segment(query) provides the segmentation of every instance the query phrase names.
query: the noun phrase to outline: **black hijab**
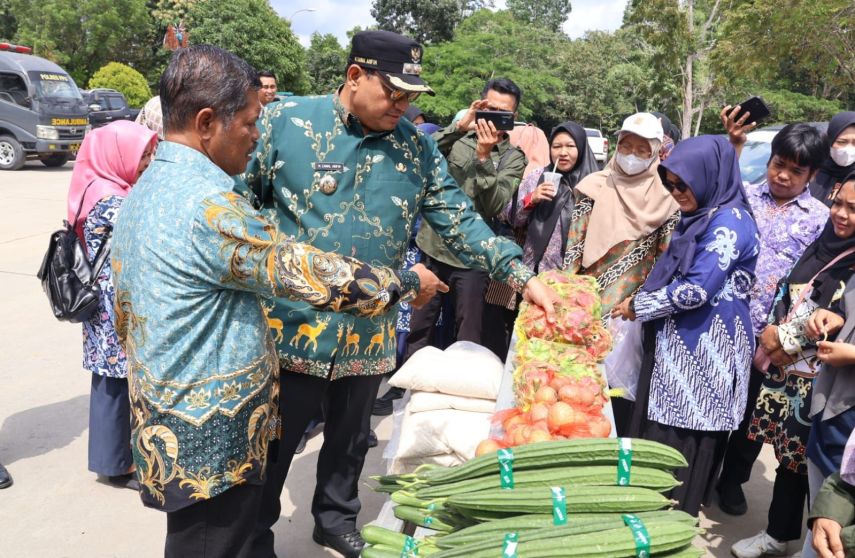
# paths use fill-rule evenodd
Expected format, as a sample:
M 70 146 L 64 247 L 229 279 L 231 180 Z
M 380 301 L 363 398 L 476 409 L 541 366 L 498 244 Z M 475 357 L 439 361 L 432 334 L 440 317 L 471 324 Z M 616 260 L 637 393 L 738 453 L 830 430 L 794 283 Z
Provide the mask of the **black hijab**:
M 844 239 L 839 238 L 834 232 L 830 217 L 821 234 L 805 251 L 790 273 L 787 282 L 794 285 L 806 284 L 836 257 L 848 249 L 855 247 L 855 236 Z M 819 275 L 814 283 L 811 298 L 821 307 L 827 307 L 832 301 L 834 293 L 839 289 L 841 282 L 846 283 L 852 275 L 852 269 L 855 264 L 855 252 L 836 262 L 830 269 Z M 855 171 L 841 178 L 841 184 L 851 181 L 855 181 Z
M 682 138 L 681 130 L 675 126 L 669 118 L 664 114 L 660 112 L 650 112 L 661 121 L 663 132 L 671 138 L 674 144 L 677 144 Z
M 855 171 L 855 163 L 846 167 L 839 166 L 829 155 L 824 162 L 810 187 L 810 194 L 830 207 L 835 186 L 843 183 L 843 179 Z M 855 124 L 855 111 L 840 112 L 830 120 L 827 131 L 828 142 L 831 146 L 845 129 Z
M 559 133 L 567 133 L 574 139 L 578 152 L 577 161 L 568 172 L 555 171 L 563 174 L 555 197 L 550 201 L 540 202 L 532 212 L 527 230 L 527 240 L 531 245 L 534 258 L 534 267 L 536 273 L 556 226 L 560 224 L 562 236 L 562 255 L 566 249 L 567 233 L 574 205 L 573 190 L 582 178 L 599 170 L 587 140 L 587 135 L 583 127 L 574 122 L 568 121 L 553 128 L 549 136 L 550 152 L 552 142 Z M 543 172 L 552 172 L 555 162 L 551 160 L 551 164 L 543 168 Z M 537 185 L 545 181 L 542 173 Z

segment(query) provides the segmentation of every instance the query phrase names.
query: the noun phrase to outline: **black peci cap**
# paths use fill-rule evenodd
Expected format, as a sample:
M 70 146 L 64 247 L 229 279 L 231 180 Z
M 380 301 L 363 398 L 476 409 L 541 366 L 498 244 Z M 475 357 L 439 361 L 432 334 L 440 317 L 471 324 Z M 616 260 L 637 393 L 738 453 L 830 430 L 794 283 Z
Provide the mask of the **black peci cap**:
M 435 95 L 434 91 L 424 82 L 420 76 L 422 69 L 421 63 L 423 51 L 422 46 L 413 39 L 388 31 L 362 31 L 353 36 L 350 54 L 348 60 L 348 64 L 355 64 L 367 68 L 377 70 L 388 83 L 395 88 L 409 92 L 417 92 Z

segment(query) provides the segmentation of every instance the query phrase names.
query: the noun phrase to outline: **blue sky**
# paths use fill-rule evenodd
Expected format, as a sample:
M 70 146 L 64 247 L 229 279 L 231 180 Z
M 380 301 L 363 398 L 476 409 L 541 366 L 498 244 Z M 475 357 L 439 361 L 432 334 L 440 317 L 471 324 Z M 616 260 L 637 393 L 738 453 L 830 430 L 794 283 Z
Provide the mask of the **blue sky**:
M 309 45 L 309 38 L 314 31 L 336 34 L 343 47 L 347 44 L 346 32 L 358 24 L 364 27 L 375 23 L 370 13 L 372 0 L 271 0 L 271 5 L 283 17 L 291 20 L 293 29 L 305 46 Z M 580 37 L 588 30 L 614 30 L 620 26 L 627 0 L 572 0 L 573 9 L 569 19 L 564 25 L 564 31 L 572 38 Z M 499 8 L 504 7 L 504 0 L 497 0 L 495 5 Z

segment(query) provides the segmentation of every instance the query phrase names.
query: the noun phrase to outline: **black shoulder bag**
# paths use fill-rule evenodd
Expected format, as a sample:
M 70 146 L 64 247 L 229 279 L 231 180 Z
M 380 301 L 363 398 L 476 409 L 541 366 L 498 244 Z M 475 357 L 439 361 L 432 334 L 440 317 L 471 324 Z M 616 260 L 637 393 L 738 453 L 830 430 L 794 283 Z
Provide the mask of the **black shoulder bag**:
M 107 235 L 99 249 L 92 264 L 89 263 L 84 246 L 76 233 L 74 225 L 79 217 L 86 194 L 92 182 L 85 189 L 73 223 L 63 220 L 64 228 L 53 233 L 50 238 L 49 246 L 37 275 L 41 282 L 54 315 L 58 320 L 78 323 L 88 320 L 97 310 L 99 299 L 99 288 L 97 280 L 110 253 L 111 230 Z

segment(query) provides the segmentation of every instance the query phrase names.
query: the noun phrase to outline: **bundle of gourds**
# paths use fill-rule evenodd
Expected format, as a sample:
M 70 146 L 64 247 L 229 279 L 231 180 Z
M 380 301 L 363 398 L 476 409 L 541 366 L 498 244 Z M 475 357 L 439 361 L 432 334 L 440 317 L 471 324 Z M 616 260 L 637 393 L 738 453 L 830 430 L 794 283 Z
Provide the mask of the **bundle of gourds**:
M 593 558 L 646 556 L 697 557 L 704 553 L 690 545 L 698 533 L 696 517 L 669 509 L 675 502 L 662 495 L 680 484 L 671 471 L 687 464 L 681 453 L 657 442 L 633 439 L 576 439 L 529 444 L 484 455 L 453 468 L 426 466 L 411 474 L 376 477 L 376 490 L 391 493 L 396 517 L 438 533 L 418 539 L 371 525 L 364 527 L 362 535 L 368 544 L 362 554 L 366 558 L 397 558 L 416 555 L 434 558 L 539 558 L 564 556 Z

